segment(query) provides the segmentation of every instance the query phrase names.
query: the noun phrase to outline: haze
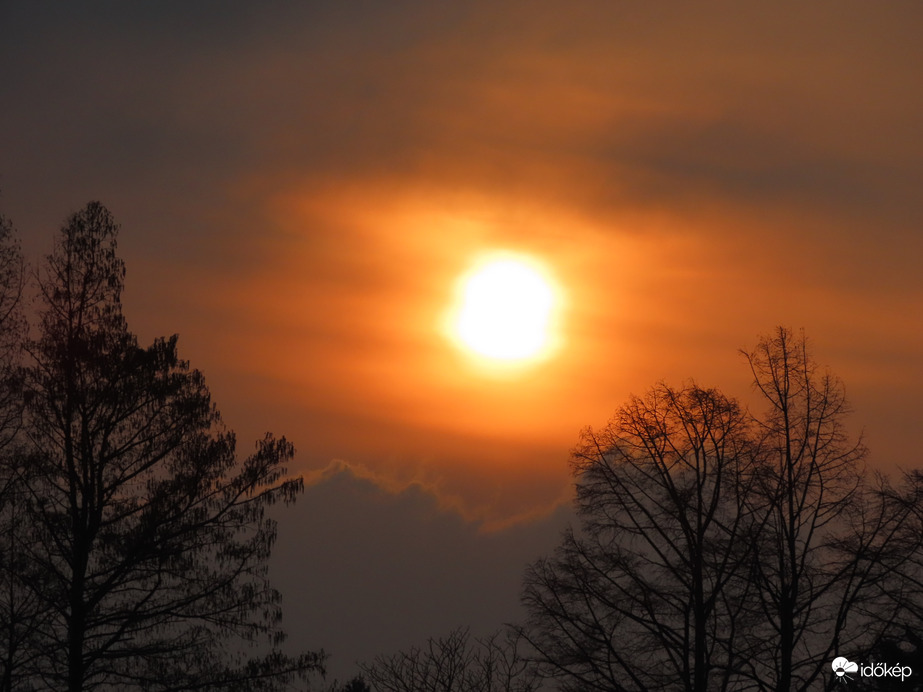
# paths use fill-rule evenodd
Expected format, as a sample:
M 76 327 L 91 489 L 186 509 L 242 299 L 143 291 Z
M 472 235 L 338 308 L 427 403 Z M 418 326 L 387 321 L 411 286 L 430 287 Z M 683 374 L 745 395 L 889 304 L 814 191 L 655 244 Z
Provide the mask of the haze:
M 629 4 L 350 2 L 234 3 L 2 4 L 0 12 L 0 208 L 16 225 L 32 262 L 46 253 L 63 218 L 93 198 L 103 201 L 122 224 L 120 247 L 128 268 L 125 314 L 142 341 L 179 332 L 181 354 L 204 372 L 216 402 L 245 448 L 269 429 L 296 443 L 298 469 L 313 484 L 295 508 L 283 513 L 276 568 L 294 640 L 333 652 L 334 674 L 345 675 L 353 662 L 465 623 L 487 630 L 517 616 L 518 581 L 525 563 L 552 548 L 570 507 L 568 455 L 582 426 L 601 425 L 625 398 L 659 381 L 696 381 L 748 399 L 749 374 L 736 352 L 777 324 L 804 327 L 818 354 L 845 382 L 874 465 L 913 468 L 923 439 L 917 420 L 923 372 L 921 196 L 921 11 L 911 3 Z M 489 252 L 519 253 L 546 265 L 565 295 L 554 354 L 527 366 L 489 366 L 458 349 L 442 328 L 460 276 Z

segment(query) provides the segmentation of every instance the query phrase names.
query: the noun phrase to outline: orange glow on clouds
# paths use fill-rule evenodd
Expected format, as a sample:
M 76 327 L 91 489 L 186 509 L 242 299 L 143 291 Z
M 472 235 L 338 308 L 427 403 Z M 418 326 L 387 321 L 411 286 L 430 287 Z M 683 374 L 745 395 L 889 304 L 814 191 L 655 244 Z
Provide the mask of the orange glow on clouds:
M 297 445 L 300 470 L 315 474 L 338 458 L 356 474 L 387 488 L 424 487 L 463 516 L 497 526 L 550 509 L 570 492 L 569 453 L 584 426 L 601 426 L 630 393 L 642 393 L 660 379 L 674 384 L 688 377 L 746 398 L 750 381 L 734 354 L 774 323 L 817 324 L 817 318 L 792 312 L 804 285 L 781 286 L 776 279 L 779 257 L 735 230 L 748 226 L 757 239 L 768 237 L 779 220 L 723 207 L 673 214 L 640 206 L 591 214 L 532 195 L 476 193 L 467 187 L 367 178 L 351 182 L 309 181 L 256 191 L 271 231 L 247 250 L 255 259 L 247 276 L 215 282 L 209 294 L 185 291 L 182 299 L 210 300 L 198 313 L 214 315 L 215 325 L 240 323 L 241 329 L 198 331 L 203 356 L 190 352 L 192 362 L 207 361 L 235 386 L 238 411 L 226 404 L 233 398 L 215 389 L 229 423 L 246 439 L 259 437 L 263 430 L 247 430 L 254 408 Z M 459 347 L 458 321 L 464 302 L 466 281 L 492 261 L 513 256 L 538 271 L 552 287 L 553 311 L 542 350 L 520 361 L 490 358 Z
M 569 493 L 568 451 L 582 426 L 604 419 L 611 406 L 599 403 L 597 387 L 606 388 L 610 373 L 586 373 L 598 359 L 589 355 L 599 336 L 600 312 L 622 311 L 623 300 L 611 291 L 604 307 L 595 299 L 597 278 L 633 260 L 634 252 L 624 241 L 617 252 L 599 254 L 600 240 L 586 222 L 543 205 L 433 189 L 409 189 L 376 180 L 362 185 L 299 186 L 268 200 L 269 225 L 279 230 L 264 238 L 251 276 L 214 293 L 216 314 L 233 306 L 247 327 L 225 337 L 221 345 L 227 365 L 272 396 L 250 389 L 249 404 L 260 406 L 295 443 L 305 470 L 325 468 L 334 457 L 379 479 L 389 477 L 439 490 L 436 496 L 468 517 L 498 522 L 547 510 Z M 521 281 L 520 298 L 539 301 L 531 355 L 522 344 L 501 346 L 500 356 L 521 356 L 510 359 L 488 357 L 459 346 L 465 282 L 499 260 Z M 618 356 L 619 345 L 607 339 L 606 353 Z

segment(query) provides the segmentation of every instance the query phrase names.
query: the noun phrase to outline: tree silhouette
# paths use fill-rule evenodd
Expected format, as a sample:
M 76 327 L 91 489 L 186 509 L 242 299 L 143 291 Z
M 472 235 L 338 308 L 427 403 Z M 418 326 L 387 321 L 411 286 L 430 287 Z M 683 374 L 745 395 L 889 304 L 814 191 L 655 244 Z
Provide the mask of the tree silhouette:
M 766 520 L 757 539 L 758 552 L 752 569 L 759 606 L 760 623 L 747 634 L 763 654 L 750 659 L 752 675 L 764 690 L 809 690 L 817 679 L 828 676 L 830 663 L 839 651 L 867 652 L 889 627 L 901 610 L 888 603 L 888 591 L 900 587 L 893 583 L 893 568 L 907 558 L 896 551 L 898 533 L 912 506 L 888 500 L 888 488 L 870 482 L 861 463 L 867 453 L 860 440 L 850 439 L 843 422 L 849 410 L 842 383 L 828 372 L 821 371 L 809 353 L 806 338 L 781 327 L 745 354 L 754 377 L 754 386 L 769 410 L 756 419 L 760 434 L 761 470 L 759 486 L 751 501 L 755 507 L 765 507 Z
M 602 431 L 586 430 L 574 454 L 580 530 L 568 530 L 554 556 L 534 563 L 527 573 L 522 597 L 530 615 L 522 631 L 537 651 L 538 660 L 569 690 L 814 690 L 832 678 L 831 662 L 839 653 L 860 658 L 915 618 L 912 608 L 919 598 L 920 537 L 906 528 L 920 513 L 919 491 L 893 490 L 884 478 L 867 476 L 862 466 L 865 448 L 847 435 L 843 419 L 848 410 L 841 383 L 815 366 L 804 340 L 781 328 L 746 355 L 767 411 L 751 415 L 718 392 L 691 385 L 677 391 L 660 384 L 644 399 L 632 398 Z
M 0 215 L 0 692 L 13 689 L 14 680 L 33 667 L 37 653 L 32 643 L 36 629 L 45 617 L 42 606 L 29 586 L 26 571 L 25 548 L 28 543 L 28 528 L 21 511 L 23 492 L 21 477 L 14 463 L 16 440 L 22 421 L 22 395 L 19 373 L 20 359 L 25 331 L 21 302 L 24 280 L 24 265 L 12 224 Z
M 334 683 L 329 692 L 373 692 L 372 688 L 367 684 L 362 676 L 357 676 L 341 685 Z
M 21 415 L 21 397 L 16 384 L 16 375 L 23 338 L 25 325 L 21 309 L 21 303 L 25 273 L 23 260 L 15 233 L 11 222 L 0 214 L 0 450 L 7 449 L 19 427 Z
M 511 632 L 505 636 L 498 633 L 485 639 L 472 638 L 467 629 L 459 628 L 444 637 L 430 638 L 423 647 L 417 647 L 388 656 L 378 656 L 371 665 L 362 666 L 366 676 L 375 692 L 534 692 L 540 689 L 541 679 L 535 667 L 522 655 L 519 636 Z
M 33 597 L 44 616 L 33 621 L 30 642 L 35 659 L 29 676 L 20 685 L 72 689 L 274 689 L 293 677 L 320 670 L 323 656 L 311 653 L 292 658 L 281 654 L 279 594 L 267 583 L 266 565 L 275 534 L 275 523 L 265 516 L 266 507 L 276 501 L 292 502 L 302 488 L 301 478 L 285 478 L 285 464 L 294 454 L 289 442 L 267 435 L 243 462 L 236 457 L 234 434 L 224 429 L 201 375 L 178 356 L 176 336 L 141 347 L 126 325 L 119 301 L 126 269 L 116 253 L 117 226 L 108 211 L 95 201 L 69 219 L 38 281 L 41 310 L 38 338 L 27 343 L 29 358 L 22 372 L 24 415 L 16 466 L 22 497 L 15 508 L 28 526 L 23 568 Z M 262 655 L 248 656 L 248 645 L 261 645 Z
M 746 567 L 756 520 L 744 501 L 754 476 L 747 420 L 737 403 L 714 391 L 691 385 L 678 390 L 660 384 L 644 399 L 633 397 L 601 432 L 587 429 L 574 453 L 573 469 L 578 476 L 577 499 L 582 532 L 568 531 L 554 557 L 536 562 L 527 573 L 524 601 L 532 616 L 529 638 L 541 657 L 565 683 L 564 689 L 599 690 L 654 689 L 724 690 L 733 683 L 740 653 L 737 644 L 748 583 L 739 576 Z

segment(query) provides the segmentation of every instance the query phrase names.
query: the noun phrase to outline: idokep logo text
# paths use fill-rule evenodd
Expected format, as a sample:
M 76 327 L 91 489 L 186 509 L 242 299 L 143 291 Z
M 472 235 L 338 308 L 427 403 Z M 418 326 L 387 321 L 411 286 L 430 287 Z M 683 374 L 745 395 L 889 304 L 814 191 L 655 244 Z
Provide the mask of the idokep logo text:
M 912 670 L 910 666 L 898 664 L 893 665 L 881 662 L 874 662 L 867 664 L 860 664 L 850 661 L 844 657 L 838 657 L 833 660 L 831 666 L 838 682 L 847 683 L 857 676 L 865 678 L 888 678 L 904 680 L 912 674 Z

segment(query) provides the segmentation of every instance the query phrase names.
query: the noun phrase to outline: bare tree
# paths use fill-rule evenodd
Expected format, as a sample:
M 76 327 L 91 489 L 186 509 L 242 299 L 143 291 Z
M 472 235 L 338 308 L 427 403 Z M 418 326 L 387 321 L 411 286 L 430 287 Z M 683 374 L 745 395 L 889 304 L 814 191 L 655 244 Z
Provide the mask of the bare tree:
M 373 692 L 372 688 L 367 684 L 363 676 L 360 675 L 353 678 L 342 684 L 335 682 L 330 687 L 328 692 Z
M 447 637 L 429 639 L 424 647 L 414 648 L 389 656 L 380 656 L 370 665 L 362 667 L 372 688 L 377 692 L 533 692 L 540 688 L 541 680 L 537 671 L 522 654 L 519 637 L 512 632 L 498 633 L 485 639 L 472 639 L 467 629 L 455 629 Z
M 883 637 L 885 649 L 904 640 L 914 644 L 923 658 L 923 642 L 920 625 L 923 621 L 923 471 L 916 470 L 904 474 L 902 485 L 896 488 L 884 485 L 883 493 L 888 511 L 891 515 L 899 518 L 899 527 L 889 542 L 889 555 L 891 559 L 887 565 L 890 580 L 882 580 L 882 593 L 897 612 L 893 626 Z M 923 671 L 923 665 L 917 666 Z
M 568 531 L 554 556 L 534 563 L 527 574 L 522 598 L 530 614 L 523 631 L 537 651 L 538 660 L 561 680 L 563 690 L 810 690 L 832 683 L 831 661 L 842 653 L 859 659 L 905 628 L 919 626 L 923 612 L 923 563 L 921 541 L 923 485 L 892 488 L 884 477 L 865 474 L 861 441 L 850 437 L 844 424 L 848 408 L 841 382 L 815 365 L 805 341 L 780 328 L 747 354 L 757 393 L 768 409 L 752 415 L 718 392 L 690 386 L 678 391 L 660 384 L 644 399 L 632 398 L 602 432 L 585 431 L 574 454 L 580 528 Z
M 21 307 L 24 284 L 25 268 L 18 241 L 11 222 L 0 214 L 0 453 L 10 445 L 21 422 L 21 398 L 16 378 L 24 335 L 25 325 Z
M 895 560 L 901 560 L 893 541 L 910 506 L 888 501 L 881 480 L 877 488 L 866 475 L 862 462 L 867 452 L 860 439 L 850 438 L 843 419 L 850 412 L 841 381 L 815 364 L 803 333 L 799 338 L 786 328 L 778 328 L 772 335 L 761 339 L 754 351 L 744 352 L 754 377 L 754 386 L 769 410 L 757 418 L 761 465 L 760 484 L 750 500 L 756 511 L 766 511 L 766 520 L 758 539 L 753 574 L 759 606 L 759 625 L 749 632 L 750 639 L 763 650 L 761 656 L 750 659 L 753 678 L 762 688 L 781 691 L 808 690 L 829 673 L 830 661 L 841 651 L 867 651 L 899 614 L 889 605 L 882 584 L 893 582 Z
M 237 460 L 234 434 L 224 429 L 201 375 L 177 356 L 177 338 L 159 339 L 145 349 L 128 329 L 119 303 L 125 268 L 116 253 L 117 226 L 104 206 L 93 202 L 69 219 L 39 281 L 41 312 L 38 339 L 28 344 L 30 360 L 22 372 L 25 412 L 18 480 L 25 495 L 15 508 L 28 523 L 29 541 L 21 573 L 28 575 L 31 596 L 42 604 L 43 618 L 33 621 L 32 647 L 39 659 L 33 675 L 18 684 L 76 690 L 107 689 L 275 689 L 290 679 L 321 669 L 322 655 L 284 656 L 277 648 L 281 641 L 279 595 L 266 580 L 266 568 L 276 526 L 264 513 L 274 501 L 292 501 L 302 488 L 301 478 L 285 478 L 284 466 L 294 452 L 289 442 L 267 436 L 247 459 Z M 262 643 L 263 656 L 248 655 L 247 646 Z
M 690 385 L 678 391 L 660 384 L 645 398 L 632 398 L 602 431 L 586 430 L 574 454 L 580 531 L 568 531 L 554 557 L 536 562 L 527 573 L 523 600 L 531 615 L 525 632 L 542 660 L 561 681 L 565 690 L 615 690 L 658 689 L 719 690 L 734 688 L 740 663 L 737 646 L 748 582 L 740 578 L 755 528 L 746 500 L 753 474 L 747 419 L 737 403 L 712 390 Z
M 919 471 L 905 473 L 899 486 L 893 487 L 884 479 L 878 479 L 878 504 L 889 527 L 896 525 L 879 544 L 874 556 L 880 562 L 875 567 L 878 577 L 873 582 L 872 595 L 856 606 L 850 616 L 850 624 L 862 626 L 869 621 L 872 626 L 861 635 L 863 640 L 875 639 L 871 645 L 843 651 L 850 654 L 858 649 L 859 655 L 849 659 L 867 662 L 886 662 L 889 668 L 909 666 L 914 673 L 908 680 L 897 677 L 864 679 L 860 676 L 849 681 L 850 688 L 865 692 L 923 692 L 923 682 L 919 673 L 923 668 L 923 639 L 920 632 L 923 619 L 923 474 Z

